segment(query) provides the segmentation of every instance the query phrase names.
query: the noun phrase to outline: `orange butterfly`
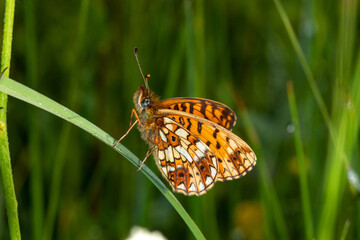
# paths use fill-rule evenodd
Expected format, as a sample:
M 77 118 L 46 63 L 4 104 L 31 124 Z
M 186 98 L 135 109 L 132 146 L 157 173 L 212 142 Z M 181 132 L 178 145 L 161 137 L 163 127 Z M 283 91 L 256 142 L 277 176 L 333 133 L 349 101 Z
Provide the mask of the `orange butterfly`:
M 256 155 L 246 142 L 231 132 L 236 122 L 236 117 L 233 111 L 225 105 L 218 102 L 206 99 L 184 97 L 161 100 L 149 89 L 148 83 L 149 73 L 144 78 L 137 55 L 136 47 L 134 53 L 146 86 L 141 85 L 135 94 L 133 99 L 136 110 L 132 109 L 131 120 L 134 114 L 137 120 L 131 125 L 126 133 L 115 143 L 114 147 L 123 139 L 137 123 L 143 139 L 149 143 L 149 151 L 138 169 L 153 152 L 157 164 L 164 177 L 168 180 L 174 191 L 189 195 L 202 195 L 213 186 L 216 181 L 232 180 L 243 176 L 253 168 L 256 163 Z

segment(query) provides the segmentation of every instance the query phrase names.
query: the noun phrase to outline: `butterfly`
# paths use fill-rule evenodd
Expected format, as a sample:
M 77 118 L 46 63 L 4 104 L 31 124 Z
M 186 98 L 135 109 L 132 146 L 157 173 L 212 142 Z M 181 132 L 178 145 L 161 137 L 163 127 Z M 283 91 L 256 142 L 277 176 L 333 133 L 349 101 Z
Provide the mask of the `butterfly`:
M 114 147 L 123 139 L 136 124 L 143 139 L 149 143 L 149 149 L 139 168 L 152 153 L 162 174 L 172 187 L 173 191 L 187 195 L 202 195 L 212 188 L 216 181 L 224 181 L 236 179 L 243 176 L 255 166 L 257 158 L 255 154 L 248 144 L 231 131 L 236 122 L 236 116 L 230 108 L 223 104 L 212 100 L 188 97 L 182 97 L 160 100 L 149 88 L 148 84 L 149 74 L 144 77 L 137 55 L 137 47 L 134 52 L 145 86 L 141 85 L 134 95 L 133 100 L 135 107 L 132 111 L 129 130 L 114 144 Z M 131 124 L 134 115 L 136 120 Z

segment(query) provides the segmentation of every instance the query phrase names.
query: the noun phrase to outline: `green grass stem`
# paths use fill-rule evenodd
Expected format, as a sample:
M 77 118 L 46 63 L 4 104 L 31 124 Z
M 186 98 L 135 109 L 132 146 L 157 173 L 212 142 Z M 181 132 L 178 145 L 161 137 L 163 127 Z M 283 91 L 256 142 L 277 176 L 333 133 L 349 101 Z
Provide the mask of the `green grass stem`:
M 293 46 L 296 54 L 299 60 L 301 66 L 305 74 L 306 78 L 321 112 L 321 113 L 328 128 L 332 139 L 335 144 L 336 141 L 336 137 L 334 129 L 332 125 L 331 118 L 328 111 L 325 103 L 316 84 L 313 74 L 308 64 L 303 51 L 292 27 L 288 17 L 286 13 L 280 0 L 273 0 L 274 3 L 284 25 L 290 39 L 291 43 Z
M 305 232 L 305 239 L 310 240 L 314 238 L 313 221 L 311 211 L 310 197 L 309 193 L 308 180 L 306 167 L 305 156 L 301 136 L 300 126 L 298 114 L 295 97 L 293 86 L 292 82 L 287 82 L 287 91 L 292 120 L 295 129 L 294 132 L 294 136 L 296 151 L 297 159 L 299 170 L 300 184 L 301 196 L 302 208 L 304 220 Z
M 344 227 L 341 235 L 340 240 L 346 240 L 347 235 L 349 230 L 350 225 L 350 221 L 348 220 L 347 220 L 344 225 Z
M 33 239 L 41 239 L 43 229 L 44 213 L 44 203 L 42 166 L 40 144 L 41 135 L 40 132 L 39 111 L 32 111 L 29 106 L 28 112 L 29 146 L 29 150 L 31 170 L 30 176 L 31 180 L 30 186 L 31 188 L 32 222 L 32 228 Z M 26 75 L 29 86 L 36 88 L 38 87 L 37 54 L 37 45 L 35 21 L 35 15 L 34 0 L 25 0 L 23 4 L 27 7 L 24 8 L 26 48 Z
M 261 199 L 265 217 L 267 230 L 266 230 L 268 239 L 283 239 L 281 240 L 289 239 L 286 222 L 284 218 L 279 200 L 270 174 L 268 170 L 270 168 L 267 166 L 266 159 L 262 151 L 261 142 L 260 138 L 253 123 L 250 118 L 249 114 L 242 100 L 237 96 L 238 111 L 239 110 L 241 119 L 247 134 L 250 140 L 251 146 L 255 146 L 253 149 L 256 154 L 258 160 L 256 166 L 258 173 L 259 171 L 260 189 Z
M 338 223 L 338 211 L 341 207 L 342 197 L 345 189 L 346 175 L 346 171 L 349 167 L 351 157 L 357 143 L 358 121 L 355 116 L 358 108 L 351 107 L 354 103 L 352 98 L 359 94 L 359 89 L 355 89 L 350 98 L 348 93 L 341 86 L 357 85 L 357 79 L 351 78 L 352 54 L 353 44 L 355 33 L 355 28 L 356 4 L 352 1 L 344 1 L 340 3 L 341 11 L 339 29 L 339 46 L 337 56 L 336 76 L 333 99 L 333 121 L 337 131 L 337 137 L 334 149 L 329 142 L 329 152 L 325 180 L 325 187 L 323 197 L 323 204 L 321 210 L 319 221 L 318 239 L 331 239 L 334 234 L 334 229 Z
M 21 239 L 21 235 L 20 230 L 17 207 L 18 207 L 13 179 L 11 162 L 8 139 L 6 118 L 7 102 L 7 95 L 4 93 L 0 93 L 0 106 L 4 108 L 0 110 L 0 163 L 1 177 L 4 193 L 5 203 L 8 221 L 10 234 L 11 239 Z M 3 75 L 7 77 L 9 76 L 11 57 L 14 19 L 15 11 L 15 0 L 5 0 L 5 7 L 4 22 L 1 61 L 1 66 L 0 70 L 3 71 L 5 68 L 9 68 Z

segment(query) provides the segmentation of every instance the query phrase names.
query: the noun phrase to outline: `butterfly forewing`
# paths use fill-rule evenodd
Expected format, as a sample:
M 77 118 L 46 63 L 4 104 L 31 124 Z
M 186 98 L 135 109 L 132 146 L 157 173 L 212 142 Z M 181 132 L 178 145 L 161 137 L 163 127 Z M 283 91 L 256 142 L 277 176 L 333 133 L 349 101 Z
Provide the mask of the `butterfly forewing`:
M 180 98 L 175 98 L 159 101 L 159 109 L 168 109 L 180 111 L 192 114 L 209 120 L 229 130 L 231 130 L 236 123 L 236 116 L 232 110 L 224 104 L 211 100 L 199 98 L 188 98 L 178 97 Z
M 156 121 L 158 125 L 158 134 L 155 140 L 157 147 L 155 154 L 156 161 L 164 177 L 168 179 L 174 191 L 180 192 L 189 195 L 201 195 L 211 188 L 216 180 L 218 167 L 217 164 L 217 158 L 205 143 L 181 125 L 170 118 L 165 116 L 161 116 Z
M 205 119 L 202 119 L 196 116 L 191 116 L 190 114 L 180 113 L 180 115 L 177 111 L 167 110 L 159 110 L 159 113 L 163 114 L 170 118 L 199 139 L 202 142 L 206 145 L 217 158 L 217 172 L 218 172 L 216 180 L 221 181 L 229 180 L 238 178 L 246 174 L 256 163 L 256 156 L 250 147 L 240 138 L 231 132 L 216 124 Z

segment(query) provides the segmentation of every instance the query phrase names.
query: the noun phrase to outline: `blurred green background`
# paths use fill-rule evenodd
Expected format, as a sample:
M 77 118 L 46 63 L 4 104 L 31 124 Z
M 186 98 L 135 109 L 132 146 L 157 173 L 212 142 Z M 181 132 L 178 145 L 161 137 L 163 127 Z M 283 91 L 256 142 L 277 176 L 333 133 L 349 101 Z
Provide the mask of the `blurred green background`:
M 258 156 L 258 165 L 243 178 L 225 183 L 218 182 L 207 194 L 199 197 L 176 196 L 208 239 L 359 239 L 360 203 L 358 198 L 359 146 L 358 132 L 360 92 L 359 45 L 358 37 L 359 22 L 357 1 L 283 1 L 286 16 L 281 15 L 276 1 L 232 1 L 176 0 L 172 1 L 90 0 L 51 1 L 21 0 L 16 2 L 12 63 L 10 77 L 30 87 L 78 113 L 116 138 L 122 136 L 128 128 L 133 95 L 142 81 L 133 53 L 133 47 L 138 47 L 140 60 L 144 73 L 150 73 L 149 87 L 163 98 L 186 96 L 209 98 L 226 104 L 234 110 L 239 119 L 233 131 L 247 142 Z M 21 229 L 23 239 L 125 239 L 133 226 L 141 226 L 150 230 L 159 230 L 167 239 L 194 239 L 191 231 L 161 193 L 129 161 L 87 133 L 48 113 L 10 97 L 8 105 L 8 126 L 10 147 Z M 149 146 L 141 140 L 137 130 L 133 131 L 121 142 L 142 160 Z M 0 239 L 9 237 L 2 190 L 0 196 Z M 290 41 L 291 33 L 282 22 L 287 15 L 298 40 Z M 151 156 L 145 163 L 165 182 Z M 295 95 L 299 124 L 295 112 L 291 115 L 288 97 L 292 99 Z M 300 44 L 307 63 L 303 61 L 295 43 Z M 3 15 L 4 5 L 3 1 L 0 7 Z M 309 85 L 314 79 L 317 85 Z

